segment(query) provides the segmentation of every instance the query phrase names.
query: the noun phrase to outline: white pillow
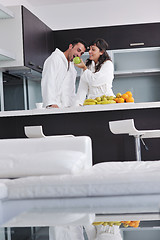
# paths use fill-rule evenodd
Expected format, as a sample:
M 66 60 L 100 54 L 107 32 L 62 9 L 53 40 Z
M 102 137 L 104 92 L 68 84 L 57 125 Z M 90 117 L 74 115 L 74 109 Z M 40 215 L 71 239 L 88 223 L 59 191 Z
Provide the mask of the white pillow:
M 0 178 L 14 178 L 28 176 L 50 175 L 59 174 L 75 174 L 83 170 L 85 166 L 86 159 L 86 155 L 84 153 L 77 151 L 71 151 L 63 150 L 65 151 L 56 150 L 54 151 L 40 152 L 28 154 L 29 153 L 11 154 L 0 154 Z

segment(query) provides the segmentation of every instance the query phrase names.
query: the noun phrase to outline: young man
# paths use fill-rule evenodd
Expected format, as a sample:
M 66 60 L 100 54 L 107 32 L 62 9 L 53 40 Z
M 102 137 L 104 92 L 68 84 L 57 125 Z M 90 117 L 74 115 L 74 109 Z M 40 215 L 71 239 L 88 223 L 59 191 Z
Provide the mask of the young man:
M 84 53 L 86 49 L 86 45 L 84 41 L 80 39 L 74 39 L 69 45 L 68 49 L 64 52 L 63 52 L 57 48 L 56 49 L 46 60 L 44 64 L 44 69 L 43 67 L 41 86 L 43 103 L 44 107 L 51 107 L 55 108 L 64 107 L 70 107 L 74 103 L 75 93 L 75 84 L 77 72 L 74 66 L 73 59 L 75 56 L 81 57 L 83 53 Z

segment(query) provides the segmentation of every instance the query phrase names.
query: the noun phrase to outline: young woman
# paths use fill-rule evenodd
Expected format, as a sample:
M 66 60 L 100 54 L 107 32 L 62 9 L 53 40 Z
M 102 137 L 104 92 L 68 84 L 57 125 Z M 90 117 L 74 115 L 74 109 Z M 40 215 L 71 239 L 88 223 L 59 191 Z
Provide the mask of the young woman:
M 81 58 L 81 63 L 75 65 L 78 67 L 84 70 L 81 76 L 76 98 L 75 105 L 83 105 L 83 103 L 86 98 L 90 98 L 95 99 L 93 98 L 99 97 L 103 95 L 110 96 L 114 96 L 114 94 L 112 90 L 112 84 L 114 77 L 114 71 L 113 64 L 107 52 L 106 51 L 108 47 L 108 46 L 107 42 L 103 39 L 97 39 L 91 43 L 90 46 L 89 55 L 89 59 L 87 59 L 86 64 L 84 63 L 82 59 Z

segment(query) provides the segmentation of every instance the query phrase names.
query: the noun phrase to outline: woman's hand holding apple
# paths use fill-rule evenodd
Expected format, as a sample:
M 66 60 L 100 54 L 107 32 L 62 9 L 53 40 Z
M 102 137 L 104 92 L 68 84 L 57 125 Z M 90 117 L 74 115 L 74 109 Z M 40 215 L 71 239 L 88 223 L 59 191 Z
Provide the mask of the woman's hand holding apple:
M 83 69 L 85 71 L 87 68 L 85 64 L 81 58 L 80 60 L 82 61 L 80 63 L 76 64 L 74 62 L 75 66 L 77 66 L 79 68 Z

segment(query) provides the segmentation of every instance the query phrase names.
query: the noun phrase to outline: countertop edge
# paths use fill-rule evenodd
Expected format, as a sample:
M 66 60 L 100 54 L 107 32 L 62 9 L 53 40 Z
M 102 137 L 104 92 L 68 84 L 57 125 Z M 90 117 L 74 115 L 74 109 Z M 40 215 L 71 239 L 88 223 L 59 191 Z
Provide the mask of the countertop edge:
M 58 114 L 80 113 L 91 112 L 106 111 L 125 110 L 130 110 L 152 108 L 160 108 L 160 102 L 145 102 L 143 103 L 119 103 L 103 105 L 92 105 L 73 107 L 67 108 L 51 109 L 53 108 L 48 109 L 44 108 L 40 109 L 24 110 L 12 111 L 1 111 L 0 113 L 0 117 L 6 117 L 25 116 L 34 116 L 39 115 Z

